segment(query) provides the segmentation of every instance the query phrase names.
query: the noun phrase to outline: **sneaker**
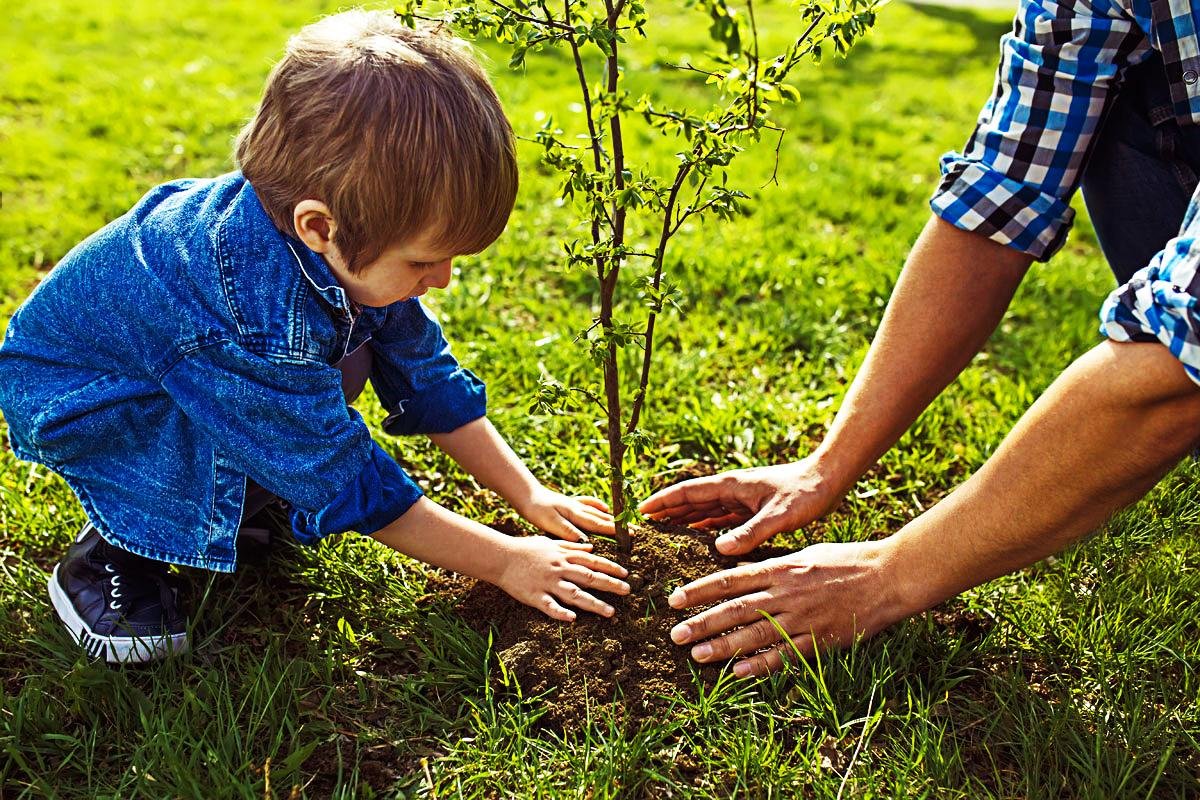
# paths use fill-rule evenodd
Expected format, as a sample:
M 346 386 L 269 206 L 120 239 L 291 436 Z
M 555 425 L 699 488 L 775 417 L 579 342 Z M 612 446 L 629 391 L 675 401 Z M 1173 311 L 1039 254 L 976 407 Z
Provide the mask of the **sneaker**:
M 55 568 L 48 584 L 50 598 L 58 616 L 91 657 L 104 659 L 109 663 L 144 663 L 188 650 L 186 619 L 178 610 L 176 589 L 172 585 L 166 565 L 122 550 L 106 542 L 89 522 Z

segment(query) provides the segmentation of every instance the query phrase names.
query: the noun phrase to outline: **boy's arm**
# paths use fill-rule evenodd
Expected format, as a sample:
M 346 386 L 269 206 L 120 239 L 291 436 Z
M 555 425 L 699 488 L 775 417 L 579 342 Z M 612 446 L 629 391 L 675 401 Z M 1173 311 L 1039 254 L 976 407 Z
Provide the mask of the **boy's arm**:
M 373 538 L 394 549 L 425 562 L 495 584 L 519 601 L 538 609 L 557 620 L 573 621 L 577 615 L 567 605 L 611 618 L 614 608 L 587 591 L 594 590 L 622 595 L 629 594 L 629 586 L 618 578 L 628 574 L 620 565 L 590 553 L 591 545 L 571 542 L 558 542 L 542 537 L 511 537 L 454 513 L 422 497 L 405 513 L 389 525 L 373 534 Z
M 598 498 L 587 496 L 567 496 L 544 487 L 528 469 L 486 417 L 481 417 L 449 433 L 431 434 L 429 438 L 485 487 L 498 493 L 526 519 L 547 532 L 572 541 L 587 540 L 583 530 L 608 535 L 614 534 L 613 520 L 604 502 Z

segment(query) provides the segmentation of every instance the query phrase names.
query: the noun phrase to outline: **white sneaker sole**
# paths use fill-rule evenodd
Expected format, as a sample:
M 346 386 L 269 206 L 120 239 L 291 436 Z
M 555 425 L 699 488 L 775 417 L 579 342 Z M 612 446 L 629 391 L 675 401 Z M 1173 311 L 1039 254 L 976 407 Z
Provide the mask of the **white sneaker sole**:
M 61 620 L 91 658 L 103 658 L 108 663 L 116 664 L 127 663 L 148 663 L 171 655 L 187 652 L 189 648 L 187 633 L 140 637 L 103 636 L 93 632 L 79 615 L 57 579 L 58 569 L 57 564 L 48 582 L 48 591 L 55 610 Z

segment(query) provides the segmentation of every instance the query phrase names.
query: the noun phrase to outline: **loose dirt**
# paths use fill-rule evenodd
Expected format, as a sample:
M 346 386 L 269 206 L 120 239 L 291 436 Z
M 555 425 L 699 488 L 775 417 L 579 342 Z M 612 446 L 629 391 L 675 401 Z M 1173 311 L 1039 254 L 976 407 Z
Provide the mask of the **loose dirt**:
M 635 532 L 633 556 L 624 556 L 607 540 L 597 540 L 595 552 L 625 565 L 630 571 L 631 596 L 623 597 L 604 596 L 617 610 L 611 620 L 581 612 L 576 622 L 568 624 L 553 621 L 538 611 L 516 602 L 501 590 L 488 584 L 454 578 L 429 588 L 450 600 L 452 605 L 468 625 L 486 637 L 490 628 L 499 660 L 526 697 L 539 697 L 534 709 L 542 714 L 538 724 L 563 731 L 582 725 L 591 714 L 611 712 L 625 724 L 642 720 L 662 720 L 678 693 L 695 694 L 694 670 L 706 684 L 715 680 L 721 667 L 697 665 L 688 658 L 688 650 L 670 642 L 669 629 L 696 611 L 678 612 L 670 608 L 666 598 L 676 587 L 717 570 L 735 566 L 739 560 L 720 556 L 712 545 L 713 537 L 683 527 L 658 524 Z M 778 554 L 758 552 L 756 560 Z

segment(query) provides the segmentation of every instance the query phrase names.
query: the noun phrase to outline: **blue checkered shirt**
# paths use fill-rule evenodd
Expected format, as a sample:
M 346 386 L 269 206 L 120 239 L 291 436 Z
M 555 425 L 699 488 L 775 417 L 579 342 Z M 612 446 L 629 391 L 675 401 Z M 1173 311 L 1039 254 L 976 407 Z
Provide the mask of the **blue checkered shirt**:
M 1157 50 L 1162 56 L 1176 118 L 1183 124 L 1200 124 L 1200 4 L 1174 0 L 1021 0 L 1012 31 L 1001 39 L 1001 58 L 995 87 L 962 153 L 952 152 L 941 157 L 942 180 L 930 203 L 935 214 L 962 229 L 978 232 L 1044 261 L 1062 245 L 1075 215 L 1068 202 L 1078 186 L 1091 142 L 1120 84 L 1124 69 L 1141 62 Z
M 1200 187 L 1192 198 L 1180 231 L 1148 265 L 1134 274 L 1128 282 L 1111 293 L 1100 310 L 1101 332 L 1115 341 L 1161 342 L 1182 362 L 1188 377 L 1200 385 L 1200 212 Z

